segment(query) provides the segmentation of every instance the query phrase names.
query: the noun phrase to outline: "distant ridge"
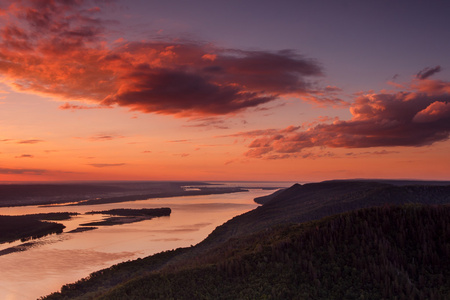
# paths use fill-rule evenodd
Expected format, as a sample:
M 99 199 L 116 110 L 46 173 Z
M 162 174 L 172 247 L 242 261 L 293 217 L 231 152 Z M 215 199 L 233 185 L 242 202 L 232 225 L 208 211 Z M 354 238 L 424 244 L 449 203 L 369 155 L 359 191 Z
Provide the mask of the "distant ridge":
M 450 185 L 450 181 L 436 181 L 422 180 L 400 179 L 367 179 L 361 178 L 363 179 L 345 179 L 327 180 L 320 183 L 324 183 L 331 182 L 329 183 L 352 182 L 366 182 L 386 184 L 397 186 L 416 185 L 439 186 L 446 186 Z M 264 204 L 273 198 L 277 196 L 288 188 L 284 188 L 286 189 L 281 189 L 269 195 L 258 197 L 254 199 L 256 203 L 260 204 Z M 294 185 L 300 185 L 299 183 Z
M 450 181 L 434 180 L 424 180 L 402 179 L 366 179 L 363 178 L 359 179 L 339 179 L 324 181 L 325 182 L 375 182 L 388 184 L 401 186 L 408 185 L 439 185 L 441 186 L 450 185 Z

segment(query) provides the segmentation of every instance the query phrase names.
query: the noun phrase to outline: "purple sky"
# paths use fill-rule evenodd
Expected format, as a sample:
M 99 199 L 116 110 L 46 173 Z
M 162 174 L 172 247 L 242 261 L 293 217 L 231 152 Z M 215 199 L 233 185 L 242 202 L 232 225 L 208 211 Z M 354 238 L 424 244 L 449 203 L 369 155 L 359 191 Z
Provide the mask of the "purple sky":
M 277 51 L 281 49 L 293 49 L 319 61 L 323 66 L 330 84 L 356 90 L 366 90 L 380 88 L 387 81 L 396 75 L 397 80 L 409 80 L 410 76 L 425 67 L 438 65 L 445 66 L 450 65 L 449 17 L 450 3 L 446 1 L 324 1 L 141 1 L 125 2 L 123 11 L 130 12 L 130 23 L 138 26 L 129 28 L 139 37 L 154 37 L 158 30 L 163 30 L 162 34 L 197 39 L 227 47 Z M 446 67 L 439 75 L 444 78 L 450 74 Z

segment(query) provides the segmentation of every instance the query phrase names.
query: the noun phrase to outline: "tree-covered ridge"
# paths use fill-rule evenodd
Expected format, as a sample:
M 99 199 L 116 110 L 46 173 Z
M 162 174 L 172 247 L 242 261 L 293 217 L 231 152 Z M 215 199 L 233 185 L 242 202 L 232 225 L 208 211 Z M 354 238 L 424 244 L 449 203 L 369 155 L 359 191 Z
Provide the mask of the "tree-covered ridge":
M 316 221 L 299 224 L 286 224 L 272 227 L 249 236 L 231 239 L 219 246 L 210 249 L 194 260 L 177 262 L 155 272 L 139 276 L 107 292 L 103 291 L 89 295 L 104 299 L 340 299 L 448 299 L 450 295 L 450 243 L 450 205 L 413 205 L 387 206 L 369 208 L 333 216 Z M 71 294 L 55 294 L 48 299 L 63 299 Z M 184 253 L 190 249 L 178 250 Z
M 221 241 L 225 241 L 231 237 L 244 236 L 270 227 L 289 222 L 298 223 L 319 219 L 327 216 L 364 208 L 394 204 L 420 203 L 425 204 L 450 204 L 450 185 L 442 186 L 421 185 L 397 186 L 392 184 L 364 181 L 329 181 L 327 182 L 313 183 L 301 185 L 297 184 L 278 193 L 262 206 L 240 216 L 235 217 L 213 231 L 209 237 L 201 243 L 201 247 L 209 247 Z

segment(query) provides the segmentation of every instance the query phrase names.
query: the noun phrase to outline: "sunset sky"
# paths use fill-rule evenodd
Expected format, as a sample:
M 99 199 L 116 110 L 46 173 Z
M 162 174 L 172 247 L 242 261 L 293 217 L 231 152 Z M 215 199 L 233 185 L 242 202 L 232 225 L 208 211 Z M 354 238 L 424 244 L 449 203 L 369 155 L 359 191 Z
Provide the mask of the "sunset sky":
M 396 178 L 450 180 L 450 1 L 338 1 L 334 0 L 302 1 L 199 1 L 126 1 L 40 0 L 0 1 L 0 181 L 119 180 L 229 180 L 314 181 L 338 178 Z

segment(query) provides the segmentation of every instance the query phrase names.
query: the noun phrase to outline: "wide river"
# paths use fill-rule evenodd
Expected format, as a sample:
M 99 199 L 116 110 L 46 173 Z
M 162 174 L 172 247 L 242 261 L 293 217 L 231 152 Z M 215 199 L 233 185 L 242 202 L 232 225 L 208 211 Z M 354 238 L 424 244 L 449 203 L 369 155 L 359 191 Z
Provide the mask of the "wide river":
M 218 226 L 235 216 L 253 209 L 258 205 L 252 199 L 274 192 L 269 190 L 251 189 L 245 192 L 216 195 L 192 196 L 152 199 L 129 202 L 83 206 L 64 206 L 42 207 L 35 206 L 4 208 L 0 208 L 0 215 L 17 215 L 52 212 L 77 212 L 81 214 L 69 220 L 56 222 L 63 223 L 66 227 L 63 233 L 51 235 L 35 240 L 34 246 L 24 251 L 12 253 L 0 256 L 0 299 L 8 300 L 35 299 L 59 290 L 63 284 L 74 282 L 96 271 L 124 261 L 140 258 L 163 251 L 197 244 L 205 238 Z M 82 223 L 100 220 L 106 216 L 98 215 L 85 215 L 84 212 L 124 208 L 139 209 L 169 207 L 173 210 L 170 217 L 161 217 L 135 223 L 111 226 L 100 226 L 96 230 L 74 233 L 67 232 L 76 229 Z M 280 186 L 289 187 L 292 183 L 240 183 L 236 185 L 247 187 Z M 20 241 L 8 244 L 0 244 L 0 250 L 19 245 Z

